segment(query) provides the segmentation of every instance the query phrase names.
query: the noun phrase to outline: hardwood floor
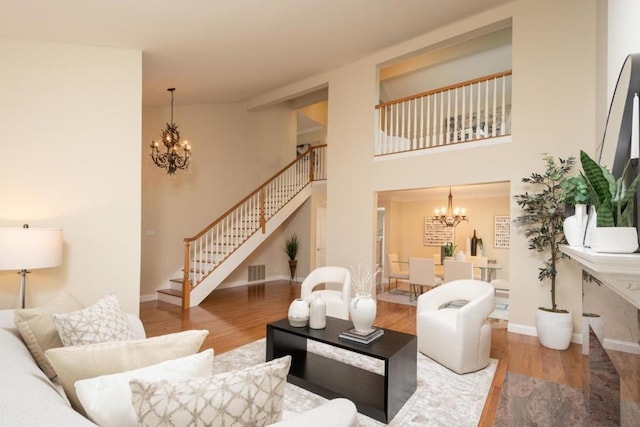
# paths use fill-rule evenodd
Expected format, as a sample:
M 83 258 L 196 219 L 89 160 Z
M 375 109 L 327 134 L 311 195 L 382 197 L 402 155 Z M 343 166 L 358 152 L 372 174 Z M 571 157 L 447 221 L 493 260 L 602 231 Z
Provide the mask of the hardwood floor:
M 149 337 L 191 329 L 206 329 L 210 331 L 203 348 L 214 348 L 215 353 L 222 353 L 264 337 L 267 323 L 286 317 L 289 303 L 300 294 L 300 285 L 286 281 L 279 281 L 214 291 L 201 305 L 183 312 L 180 307 L 161 302 L 140 303 L 140 316 Z M 540 346 L 536 338 L 507 332 L 505 321 L 493 322 L 491 357 L 499 360 L 497 369 L 479 425 L 492 426 L 495 418 L 504 377 L 507 371 L 518 373 L 578 388 L 583 388 L 583 372 L 584 358 L 581 353 L 581 346 L 574 344 L 566 351 L 555 351 Z M 378 301 L 375 325 L 412 334 L 416 333 L 416 309 L 412 306 Z

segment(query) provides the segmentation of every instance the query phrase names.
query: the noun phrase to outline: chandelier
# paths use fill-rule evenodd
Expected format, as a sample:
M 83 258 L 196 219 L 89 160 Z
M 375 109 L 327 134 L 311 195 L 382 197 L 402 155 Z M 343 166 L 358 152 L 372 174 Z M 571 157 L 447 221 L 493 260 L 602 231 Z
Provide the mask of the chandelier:
M 448 202 L 448 206 L 445 212 L 444 208 L 435 210 L 435 214 L 433 217 L 434 220 L 439 222 L 443 225 L 447 227 L 453 227 L 457 226 L 460 222 L 464 221 L 468 222 L 468 218 L 466 215 L 466 211 L 463 207 L 462 209 L 457 208 L 453 209 L 452 204 L 453 196 L 452 198 L 451 187 L 449 190 Z
M 178 125 L 173 122 L 173 105 L 175 88 L 169 88 L 168 91 L 171 92 L 171 122 L 166 124 L 166 128 L 162 130 L 161 137 L 162 143 L 166 149 L 161 152 L 158 141 L 153 140 L 151 144 L 151 157 L 153 161 L 158 167 L 165 168 L 168 174 L 173 175 L 177 169 L 187 169 L 190 161 L 191 153 L 191 148 L 187 141 L 181 139 L 178 129 Z

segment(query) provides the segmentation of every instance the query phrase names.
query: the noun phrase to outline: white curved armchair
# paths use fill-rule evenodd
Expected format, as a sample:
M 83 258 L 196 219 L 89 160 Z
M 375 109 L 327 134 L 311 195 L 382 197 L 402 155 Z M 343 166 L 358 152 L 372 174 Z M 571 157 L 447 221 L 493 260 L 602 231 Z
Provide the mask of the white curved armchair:
M 349 270 L 343 267 L 331 266 L 325 266 L 314 269 L 304 280 L 301 285 L 301 298 L 308 302 L 313 299 L 315 293 L 320 293 L 323 299 L 326 303 L 326 314 L 329 316 L 349 320 L 349 307 L 351 299 L 351 279 Z M 325 284 L 325 290 L 313 290 L 316 286 L 321 284 Z
M 485 368 L 489 363 L 489 357 L 491 342 L 491 328 L 486 319 L 494 309 L 494 289 L 492 285 L 482 281 L 469 279 L 449 282 L 431 290 L 418 298 L 416 323 L 418 351 L 455 372 L 461 374 L 472 372 Z M 460 308 L 444 308 L 447 303 L 460 300 L 469 301 Z

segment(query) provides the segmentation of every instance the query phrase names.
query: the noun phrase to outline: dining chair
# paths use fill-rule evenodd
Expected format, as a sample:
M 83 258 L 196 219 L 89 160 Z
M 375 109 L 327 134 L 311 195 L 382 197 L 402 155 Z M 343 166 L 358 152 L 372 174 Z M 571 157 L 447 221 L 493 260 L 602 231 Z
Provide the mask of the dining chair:
M 466 279 L 473 279 L 473 263 L 470 261 L 444 260 L 444 278 L 443 283 L 447 283 L 455 280 Z
M 442 282 L 440 278 L 435 276 L 435 264 L 433 259 L 414 257 L 409 257 L 409 273 L 410 295 L 410 301 L 415 301 L 423 292 L 423 287 L 426 286 L 433 288 L 441 284 Z
M 477 280 L 482 280 L 482 270 L 476 267 L 486 267 L 488 263 L 488 256 L 467 256 L 465 261 L 472 261 L 474 269 L 473 274 L 473 278 Z
M 387 268 L 389 280 L 389 290 L 391 290 L 391 279 L 395 279 L 396 287 L 396 291 L 398 288 L 398 280 L 409 280 L 409 270 L 400 270 L 400 265 L 397 254 L 393 253 L 389 253 L 387 256 Z

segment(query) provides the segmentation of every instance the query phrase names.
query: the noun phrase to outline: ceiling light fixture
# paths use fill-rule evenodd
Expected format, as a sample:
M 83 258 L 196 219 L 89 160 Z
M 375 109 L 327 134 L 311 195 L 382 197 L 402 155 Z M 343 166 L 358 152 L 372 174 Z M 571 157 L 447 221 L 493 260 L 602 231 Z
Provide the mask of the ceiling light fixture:
M 464 221 L 468 222 L 468 218 L 466 215 L 466 211 L 463 207 L 462 209 L 457 208 L 453 209 L 452 204 L 453 196 L 452 198 L 451 187 L 449 190 L 448 202 L 448 206 L 445 212 L 444 208 L 435 210 L 435 214 L 433 217 L 434 220 L 439 221 L 443 225 L 447 227 L 453 227 L 457 226 L 460 222 Z
M 154 162 L 158 167 L 165 168 L 168 175 L 173 175 L 177 169 L 187 169 L 190 162 L 191 152 L 191 148 L 186 140 L 181 140 L 180 134 L 178 130 L 178 126 L 173 122 L 173 105 L 175 88 L 169 88 L 168 91 L 171 92 L 171 120 L 162 131 L 161 139 L 166 151 L 161 153 L 159 147 L 159 141 L 153 140 L 151 144 L 151 151 L 150 155 Z

